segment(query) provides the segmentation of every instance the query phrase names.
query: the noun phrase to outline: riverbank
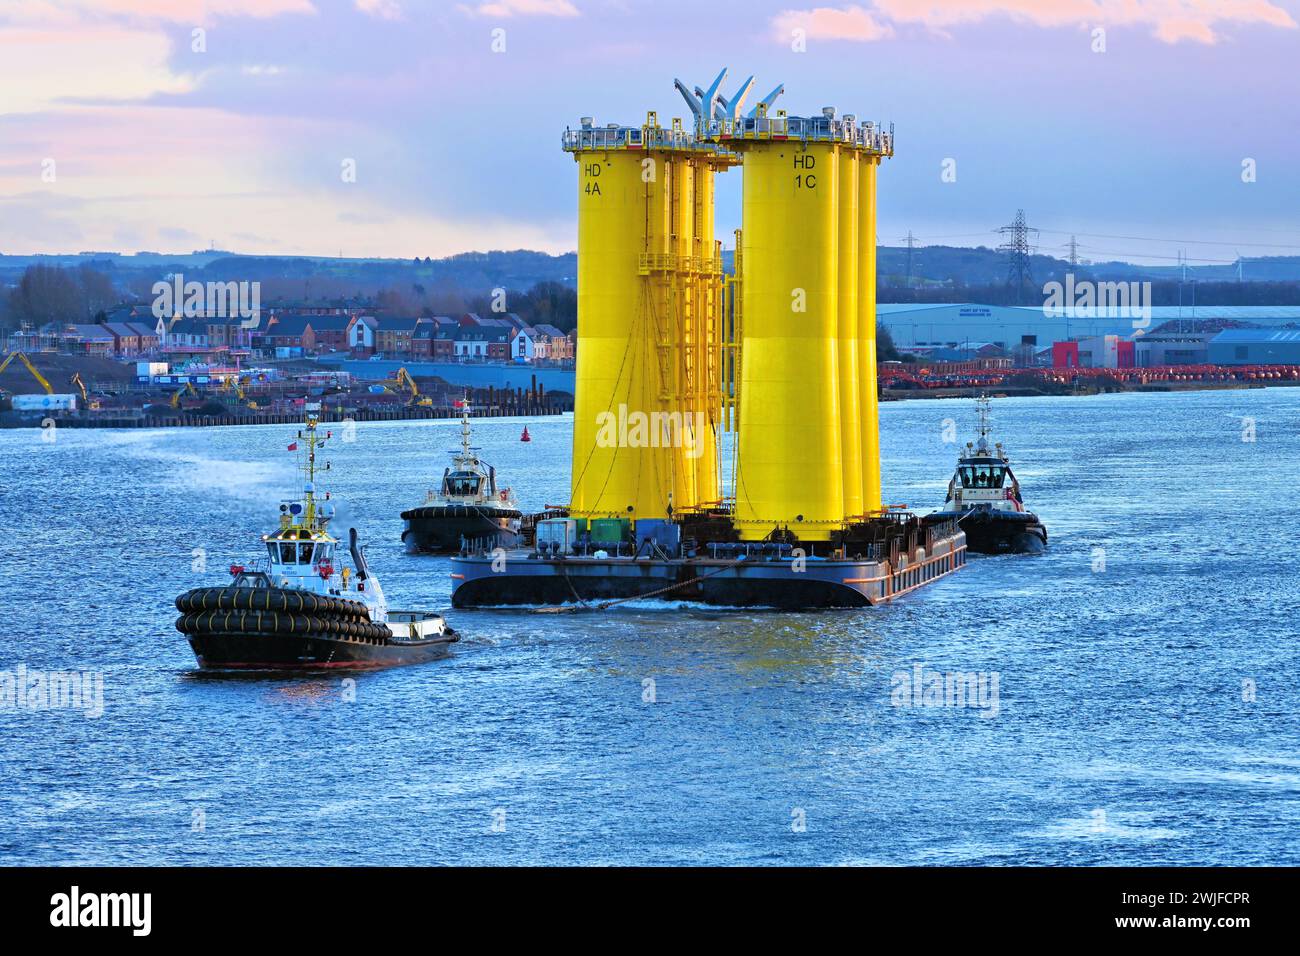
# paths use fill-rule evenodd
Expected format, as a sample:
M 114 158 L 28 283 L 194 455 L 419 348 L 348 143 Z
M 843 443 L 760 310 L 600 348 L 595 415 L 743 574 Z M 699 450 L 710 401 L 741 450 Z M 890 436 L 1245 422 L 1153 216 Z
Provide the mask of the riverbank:
M 0 413 L 0 428 L 41 428 L 47 420 L 59 428 L 95 429 L 100 428 L 139 428 L 144 429 L 213 427 L 246 425 L 301 424 L 302 413 L 230 414 L 213 415 L 181 414 L 170 416 L 139 415 L 127 416 L 97 414 L 46 415 L 8 411 Z M 419 419 L 452 419 L 461 417 L 460 409 L 444 407 L 412 407 L 393 409 L 354 409 L 330 408 L 323 411 L 322 420 L 329 423 L 396 421 Z M 473 418 L 524 417 L 556 416 L 564 414 L 564 408 L 536 403 L 522 403 L 474 409 Z
M 1050 391 L 1022 386 L 1001 386 L 997 385 L 938 388 L 881 389 L 881 401 L 899 401 L 915 399 L 936 399 L 973 398 L 986 394 L 1000 398 L 1031 397 L 1073 397 L 1126 392 L 1147 393 L 1226 391 L 1300 386 L 1300 381 L 1280 380 L 1265 382 L 1166 382 L 1108 387 L 1093 385 L 1057 391 Z

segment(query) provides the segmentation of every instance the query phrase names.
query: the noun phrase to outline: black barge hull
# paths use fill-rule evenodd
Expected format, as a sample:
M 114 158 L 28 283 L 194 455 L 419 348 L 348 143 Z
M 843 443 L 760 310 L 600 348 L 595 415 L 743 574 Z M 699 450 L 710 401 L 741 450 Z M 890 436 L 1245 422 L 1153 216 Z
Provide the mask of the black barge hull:
M 452 557 L 453 606 L 460 608 L 504 606 L 593 605 L 639 601 L 685 602 L 732 608 L 769 608 L 785 610 L 863 607 L 886 603 L 962 568 L 965 562 L 965 541 L 959 534 L 936 547 L 930 555 L 894 566 L 885 561 L 772 558 L 722 560 L 709 558 L 539 557 L 524 551 L 507 552 L 504 568 L 488 554 Z

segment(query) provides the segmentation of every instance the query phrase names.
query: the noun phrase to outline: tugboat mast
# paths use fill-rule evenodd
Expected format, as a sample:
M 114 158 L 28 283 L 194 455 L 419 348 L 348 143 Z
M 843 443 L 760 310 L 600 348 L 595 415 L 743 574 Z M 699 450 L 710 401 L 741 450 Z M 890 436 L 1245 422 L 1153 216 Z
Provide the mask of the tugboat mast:
M 470 442 L 471 437 L 470 422 L 470 405 L 467 397 L 462 403 L 461 435 L 462 439 L 462 456 L 467 459 L 472 457 Z
M 977 430 L 978 441 L 976 450 L 977 454 L 989 455 L 988 437 L 990 433 L 990 399 L 986 393 L 979 396 L 976 401 L 979 419 Z
M 318 525 L 318 514 L 315 498 L 316 450 L 318 446 L 323 446 L 325 440 L 318 437 L 317 426 L 319 421 L 320 405 L 315 402 L 305 406 L 306 418 L 305 422 L 307 447 L 303 468 L 305 477 L 304 490 L 305 507 L 304 524 L 312 532 L 324 531 Z

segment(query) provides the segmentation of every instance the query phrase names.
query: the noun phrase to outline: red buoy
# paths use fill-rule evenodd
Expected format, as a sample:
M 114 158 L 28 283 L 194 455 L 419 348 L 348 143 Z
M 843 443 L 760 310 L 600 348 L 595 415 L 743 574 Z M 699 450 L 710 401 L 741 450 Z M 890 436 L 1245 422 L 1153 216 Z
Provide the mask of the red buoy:
M 531 440 L 527 427 L 525 426 L 520 439 L 521 442 L 530 442 Z

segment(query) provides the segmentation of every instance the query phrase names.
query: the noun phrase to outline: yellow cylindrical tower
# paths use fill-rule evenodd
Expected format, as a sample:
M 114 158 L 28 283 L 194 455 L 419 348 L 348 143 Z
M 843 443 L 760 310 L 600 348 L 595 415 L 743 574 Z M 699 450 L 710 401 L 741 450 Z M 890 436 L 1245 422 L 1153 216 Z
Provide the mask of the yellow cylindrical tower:
M 698 317 L 696 313 L 697 273 L 692 264 L 695 250 L 696 163 L 690 152 L 676 152 L 661 155 L 670 179 L 670 198 L 671 216 L 669 246 L 671 259 L 668 265 L 673 294 L 671 318 L 673 329 L 674 352 L 673 391 L 670 400 L 668 427 L 670 431 L 674 511 L 694 508 L 697 502 L 695 462 L 690 456 L 696 440 L 695 429 L 699 342 Z
M 673 481 L 670 451 L 652 440 L 650 416 L 664 408 L 671 390 L 671 335 L 664 312 L 669 298 L 661 284 L 652 281 L 651 266 L 667 255 L 670 218 L 666 175 L 645 176 L 645 153 L 601 141 L 601 146 L 573 151 L 580 168 L 578 200 L 578 347 L 576 375 L 571 512 L 578 516 L 665 517 Z
M 694 465 L 697 506 L 715 507 L 722 503 L 718 467 L 717 432 L 720 420 L 719 390 L 721 265 L 714 236 L 715 229 L 714 180 L 717 166 L 711 158 L 698 159 L 695 176 L 694 213 L 695 218 L 693 259 L 696 265 L 694 276 L 697 288 L 694 302 L 696 338 L 696 397 L 694 403 L 695 446 L 690 451 Z
M 878 512 L 881 508 L 881 477 L 877 381 L 876 314 L 877 249 L 876 244 L 877 172 L 881 156 L 874 152 L 863 152 L 859 162 L 858 277 L 858 347 L 862 472 L 862 502 L 864 513 Z
M 839 155 L 838 240 L 838 313 L 837 334 L 841 451 L 845 516 L 851 517 L 863 513 L 863 468 L 859 354 L 859 235 L 860 153 L 856 147 L 843 147 Z
M 738 471 L 736 481 L 736 523 L 742 540 L 761 540 L 778 527 L 785 527 L 805 541 L 827 540 L 844 519 L 837 348 L 838 298 L 838 147 L 832 143 L 770 140 L 737 140 L 735 147 L 744 151 L 741 304 L 744 324 L 739 397 Z

